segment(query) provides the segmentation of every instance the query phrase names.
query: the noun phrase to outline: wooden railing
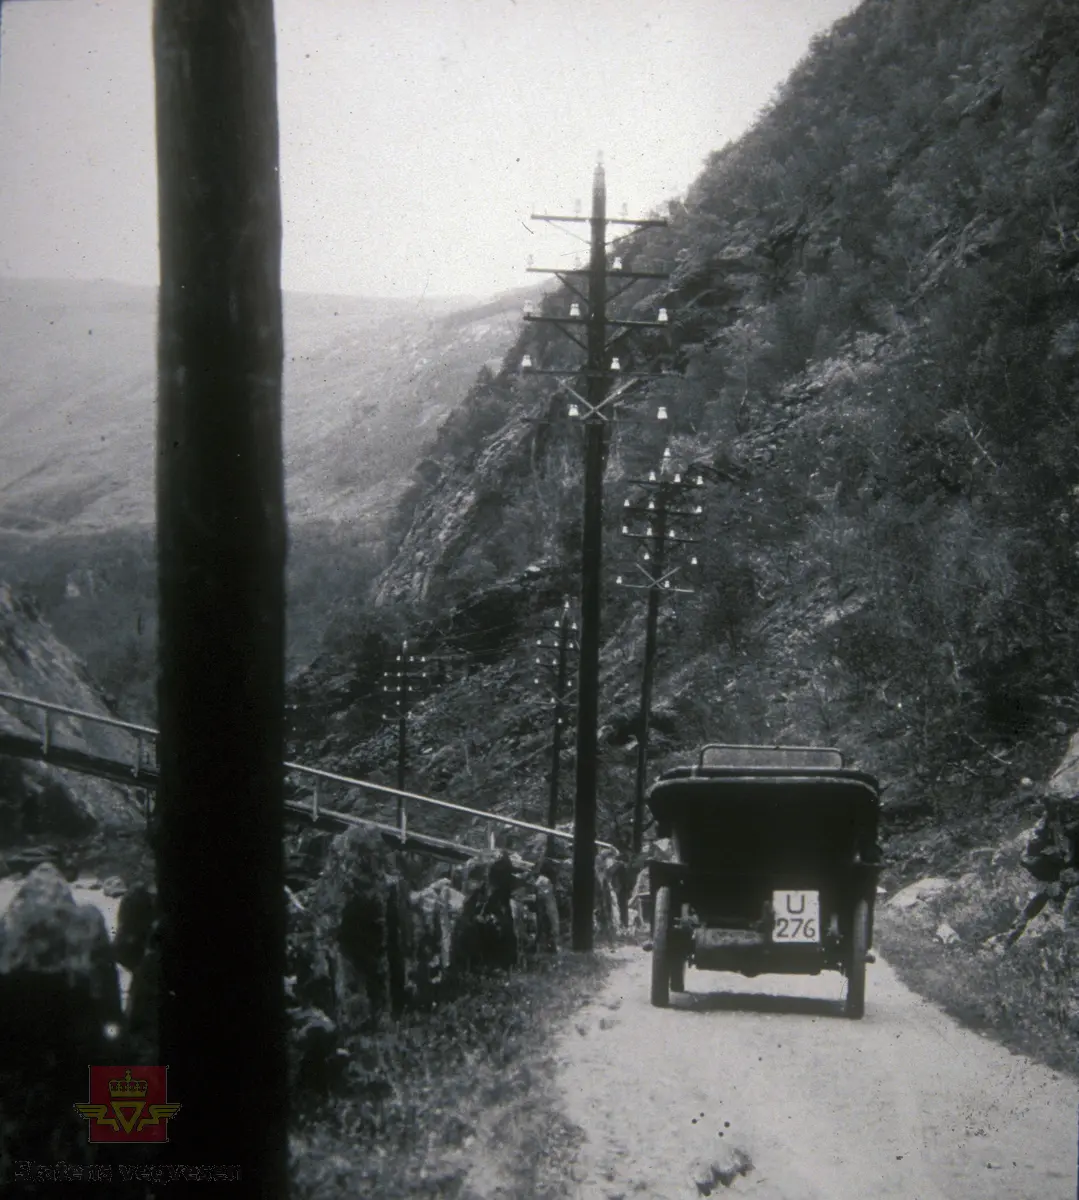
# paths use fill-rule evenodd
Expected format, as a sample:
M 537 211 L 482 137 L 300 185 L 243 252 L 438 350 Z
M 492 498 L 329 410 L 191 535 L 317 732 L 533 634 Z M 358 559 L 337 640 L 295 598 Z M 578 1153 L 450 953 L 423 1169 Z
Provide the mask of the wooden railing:
M 158 731 L 150 727 L 38 699 L 0 690 L 0 701 L 11 701 L 35 710 L 42 716 L 40 724 L 42 760 L 47 762 L 49 753 L 54 747 L 54 719 L 56 715 L 71 717 L 124 731 L 130 734 L 134 743 L 131 761 L 132 779 L 138 779 L 142 770 L 148 767 L 156 776 L 156 746 Z
M 345 824 L 363 825 L 395 834 L 404 845 L 410 835 L 408 824 L 409 803 L 454 812 L 498 826 L 520 829 L 572 843 L 574 834 L 505 815 L 403 790 L 294 762 L 282 764 L 287 773 L 313 780 L 310 807 L 295 800 L 286 803 L 293 812 L 310 811 L 313 821 L 326 817 Z M 157 784 L 157 730 L 151 727 L 14 693 L 0 691 L 0 700 L 28 707 L 40 715 L 40 752 L 32 755 L 40 760 L 118 781 L 116 769 L 96 772 L 92 769 L 93 756 L 87 756 L 85 764 L 74 761 L 68 755 L 60 757 L 54 737 L 55 716 L 70 717 L 115 729 L 130 735 L 133 745 L 130 759 L 131 785 L 152 788 Z M 397 800 L 398 821 L 394 826 L 323 806 L 323 784 L 328 782 L 358 789 Z M 127 764 L 103 758 L 99 761 L 113 769 Z M 616 849 L 609 843 L 597 841 L 597 846 L 611 850 Z M 423 835 L 423 840 L 436 840 Z

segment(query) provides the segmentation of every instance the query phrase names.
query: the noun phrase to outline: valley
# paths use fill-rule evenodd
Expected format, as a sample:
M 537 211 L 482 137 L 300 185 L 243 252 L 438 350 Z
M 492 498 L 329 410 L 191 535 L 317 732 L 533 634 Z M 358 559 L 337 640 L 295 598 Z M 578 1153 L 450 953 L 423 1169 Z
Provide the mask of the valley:
M 615 236 L 609 251 L 641 273 L 608 301 L 609 319 L 637 331 L 618 347 L 621 371 L 640 373 L 603 428 L 597 748 L 597 835 L 616 849 L 602 858 L 594 926 L 604 947 L 591 966 L 567 950 L 569 866 L 532 831 L 508 829 L 464 867 L 431 864 L 354 834 L 311 829 L 288 836 L 291 1069 L 298 1074 L 294 1171 L 300 1195 L 589 1196 L 678 1195 L 1007 1197 L 1072 1195 L 1079 963 L 1079 611 L 1079 174 L 1079 10 L 1067 0 L 867 0 L 816 40 L 749 133 L 711 152 L 694 184 L 647 227 Z M 286 295 L 284 455 L 288 509 L 288 759 L 445 802 L 424 818 L 430 838 L 485 840 L 481 824 L 453 804 L 543 826 L 551 809 L 567 830 L 575 807 L 577 659 L 561 710 L 537 658 L 563 613 L 581 619 L 584 422 L 556 373 L 579 369 L 582 355 L 562 337 L 581 292 L 559 285 L 480 301 Z M 689 991 L 663 1014 L 644 1006 L 645 930 L 626 928 L 624 904 L 650 856 L 667 853 L 648 823 L 641 853 L 632 844 L 647 606 L 624 582 L 645 568 L 627 518 L 652 474 L 692 472 L 702 480 L 680 587 L 658 601 L 646 760 L 648 780 L 694 761 L 703 743 L 833 746 L 880 781 L 887 896 L 925 887 L 908 905 L 885 908 L 865 1025 L 832 1020 L 831 980 L 812 980 L 804 997 L 779 984 L 691 974 Z M 0 689 L 156 725 L 157 605 L 154 535 L 154 292 L 121 284 L 2 279 L 0 299 Z M 150 843 L 132 789 L 0 759 L 0 850 L 16 873 L 51 854 L 72 867 L 145 883 Z M 331 779 L 317 802 L 392 825 L 398 806 Z M 404 721 L 391 695 L 408 654 L 424 665 Z M 68 721 L 63 732 L 88 753 L 108 752 L 108 736 Z M 0 702 L 1 733 L 38 737 L 33 720 Z M 498 918 L 482 937 L 465 921 L 495 895 Z M 508 861 L 528 903 L 498 881 Z M 719 1115 L 737 1131 L 713 1154 Z M 542 933 L 548 897 L 561 924 Z

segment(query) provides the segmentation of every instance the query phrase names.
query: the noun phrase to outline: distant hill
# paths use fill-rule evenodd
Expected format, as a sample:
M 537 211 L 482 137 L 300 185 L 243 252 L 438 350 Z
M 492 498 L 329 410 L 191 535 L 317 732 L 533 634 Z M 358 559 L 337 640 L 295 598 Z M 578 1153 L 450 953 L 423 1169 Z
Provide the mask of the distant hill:
M 152 720 L 156 598 L 153 526 L 156 290 L 113 283 L 0 279 L 0 581 L 31 595 L 60 637 L 84 658 L 93 676 L 127 713 Z M 392 300 L 286 294 L 284 392 L 287 502 L 290 522 L 289 587 L 289 662 L 297 667 L 315 652 L 335 606 L 363 595 L 381 564 L 387 523 L 424 450 L 464 396 L 481 367 L 495 372 L 518 331 L 521 305 L 537 293 L 532 289 L 488 299 Z
M 45 534 L 111 530 L 153 522 L 156 290 L 105 282 L 0 279 L 0 530 Z M 412 301 L 290 294 L 284 300 L 286 343 L 284 389 L 287 496 L 292 521 L 378 522 L 403 488 L 425 442 L 461 398 L 483 363 L 499 360 L 516 335 L 521 300 L 515 294 L 484 302 L 466 299 Z

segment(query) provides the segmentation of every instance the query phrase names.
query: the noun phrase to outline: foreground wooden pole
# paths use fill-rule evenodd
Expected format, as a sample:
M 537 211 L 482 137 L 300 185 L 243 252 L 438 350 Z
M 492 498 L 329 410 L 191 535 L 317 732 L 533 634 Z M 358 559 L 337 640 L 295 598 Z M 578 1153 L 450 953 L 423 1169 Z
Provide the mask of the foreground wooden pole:
M 160 602 L 160 777 L 155 848 L 162 915 L 161 1059 L 169 1068 L 169 1098 L 183 1105 L 169 1127 L 171 1159 L 189 1164 L 240 1164 L 245 1194 L 274 1199 L 287 1195 L 287 1089 L 284 1010 L 285 934 L 283 835 L 284 566 L 286 538 L 282 474 L 280 232 L 273 0 L 155 0 L 154 33 L 161 273 L 158 342 L 157 510 Z

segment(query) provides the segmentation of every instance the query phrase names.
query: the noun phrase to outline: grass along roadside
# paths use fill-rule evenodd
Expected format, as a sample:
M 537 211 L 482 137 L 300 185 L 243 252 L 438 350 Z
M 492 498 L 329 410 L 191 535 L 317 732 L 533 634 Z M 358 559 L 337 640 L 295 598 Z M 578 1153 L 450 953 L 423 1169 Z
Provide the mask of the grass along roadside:
M 336 1095 L 294 1122 L 290 1146 L 294 1196 L 299 1200 L 371 1196 L 388 1199 L 425 1195 L 473 1200 L 480 1196 L 526 1196 L 549 1200 L 569 1195 L 562 1184 L 576 1147 L 578 1132 L 561 1117 L 551 1098 L 552 1067 L 545 1053 L 552 1028 L 598 990 L 614 963 L 610 954 L 601 950 L 592 955 L 568 953 L 537 960 L 524 971 L 501 972 L 470 978 L 457 996 L 428 1012 L 410 1013 L 382 1031 L 353 1041 L 346 1081 Z

